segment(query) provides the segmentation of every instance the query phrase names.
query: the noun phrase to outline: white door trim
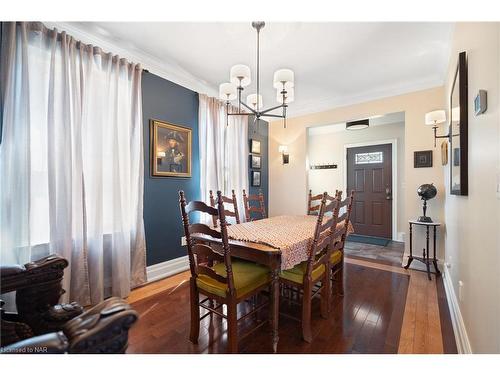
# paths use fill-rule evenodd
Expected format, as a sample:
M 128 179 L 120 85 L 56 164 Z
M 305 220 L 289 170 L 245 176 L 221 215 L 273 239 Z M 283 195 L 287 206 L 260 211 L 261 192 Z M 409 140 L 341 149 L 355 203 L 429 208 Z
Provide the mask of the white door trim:
M 344 152 L 342 161 L 343 171 L 343 178 L 345 190 L 347 190 L 347 149 L 356 147 L 373 146 L 373 145 L 390 144 L 392 145 L 392 215 L 392 240 L 398 241 L 397 225 L 398 219 L 397 211 L 398 203 L 398 187 L 397 160 L 398 152 L 397 143 L 397 139 L 389 139 L 387 140 L 383 140 L 360 142 L 361 143 L 344 144 Z

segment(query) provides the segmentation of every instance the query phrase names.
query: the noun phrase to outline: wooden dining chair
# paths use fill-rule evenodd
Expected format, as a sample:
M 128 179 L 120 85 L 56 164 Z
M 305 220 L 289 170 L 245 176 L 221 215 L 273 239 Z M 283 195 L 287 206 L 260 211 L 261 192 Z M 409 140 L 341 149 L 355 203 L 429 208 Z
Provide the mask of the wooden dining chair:
M 190 292 L 191 314 L 190 341 L 194 343 L 198 341 L 200 325 L 202 319 L 213 314 L 220 316 L 228 320 L 228 352 L 235 354 L 238 350 L 238 321 L 251 316 L 269 304 L 267 299 L 262 303 L 244 314 L 239 320 L 237 316 L 237 307 L 239 303 L 251 298 L 270 286 L 270 273 L 267 267 L 247 261 L 232 259 L 228 238 L 223 197 L 220 191 L 217 192 L 216 208 L 209 206 L 203 202 L 197 201 L 186 202 L 184 191 L 179 191 L 179 197 L 181 214 L 187 243 L 190 272 Z M 189 216 L 191 212 L 202 212 L 213 216 L 217 216 L 220 224 L 220 230 L 215 230 L 202 223 L 190 223 Z M 216 253 L 213 248 L 205 244 L 195 242 L 190 236 L 195 233 L 201 233 L 221 240 L 223 254 Z M 265 319 L 244 335 L 246 336 L 268 322 Z M 197 262 L 196 257 L 207 259 L 206 263 Z M 200 317 L 200 307 L 209 311 Z M 227 305 L 227 314 L 223 313 L 222 305 Z M 205 297 L 200 302 L 200 294 Z
M 329 265 L 330 256 L 334 243 L 334 239 L 333 235 L 337 224 L 340 202 L 340 198 L 334 198 L 331 202 L 327 204 L 327 200 L 328 194 L 325 192 L 322 196 L 312 242 L 310 247 L 308 260 L 305 261 L 288 270 L 284 270 L 280 272 L 280 282 L 282 286 L 299 290 L 302 295 L 302 337 L 307 342 L 312 342 L 311 321 L 311 310 L 312 298 L 319 294 L 321 298 L 321 315 L 324 319 L 328 317 L 330 308 L 330 299 L 331 295 Z M 325 213 L 331 213 L 331 217 L 326 218 Z
M 312 191 L 310 188 L 308 196 L 308 208 L 307 215 L 317 215 L 319 211 L 323 194 L 312 195 Z M 330 196 L 327 193 L 327 202 L 329 201 L 333 201 L 338 191 L 337 189 L 334 197 Z
M 354 190 L 352 190 L 349 196 L 344 200 L 342 200 L 342 192 L 338 190 L 337 195 L 340 202 L 339 209 L 346 207 L 346 211 L 338 218 L 338 223 L 343 225 L 338 230 L 336 229 L 334 234 L 335 242 L 331 252 L 330 258 L 331 276 L 333 282 L 338 281 L 339 283 L 339 293 L 342 297 L 344 293 L 343 271 L 344 267 L 344 247 L 347 236 L 354 198 Z
M 233 211 L 225 209 L 225 216 L 234 217 L 237 224 L 240 224 L 240 220 L 238 208 L 236 195 L 234 190 L 232 190 L 232 198 L 230 198 L 225 196 L 221 196 L 223 205 L 224 207 L 224 203 L 231 204 L 233 207 Z M 212 190 L 209 191 L 210 201 L 210 205 L 215 208 L 216 206 L 216 201 Z M 218 222 L 218 216 L 212 216 L 213 226 L 216 228 L 218 225 L 217 220 Z
M 323 194 L 312 195 L 312 191 L 310 188 L 308 196 L 308 206 L 307 215 L 315 215 L 319 211 L 321 204 L 321 199 L 322 201 L 323 195 Z M 320 201 L 318 204 L 317 201 Z
M 258 195 L 247 195 L 245 189 L 243 189 L 243 197 L 245 212 L 245 218 L 247 222 L 259 219 L 263 219 L 267 217 L 266 214 L 264 198 L 261 190 Z M 252 217 L 251 213 L 255 213 L 258 214 L 258 218 Z M 257 205 L 252 205 L 251 202 L 257 202 Z

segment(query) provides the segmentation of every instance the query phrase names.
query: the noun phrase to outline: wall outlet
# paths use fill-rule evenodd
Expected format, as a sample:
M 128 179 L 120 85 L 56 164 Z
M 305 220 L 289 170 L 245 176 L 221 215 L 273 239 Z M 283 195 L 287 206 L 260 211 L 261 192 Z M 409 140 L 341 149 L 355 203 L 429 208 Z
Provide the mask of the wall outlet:
M 181 246 L 187 246 L 187 243 L 186 238 L 187 237 L 183 236 L 181 238 Z
M 461 281 L 458 282 L 459 288 L 459 301 L 462 302 L 463 302 L 464 298 L 464 283 Z

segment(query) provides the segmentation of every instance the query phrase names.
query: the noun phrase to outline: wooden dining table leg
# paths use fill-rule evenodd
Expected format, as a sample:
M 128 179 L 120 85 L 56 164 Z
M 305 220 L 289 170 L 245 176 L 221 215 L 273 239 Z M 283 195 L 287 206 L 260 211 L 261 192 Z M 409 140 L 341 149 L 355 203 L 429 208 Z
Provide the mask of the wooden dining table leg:
M 271 282 L 271 297 L 272 301 L 271 310 L 271 327 L 273 348 L 273 352 L 277 354 L 277 349 L 279 338 L 278 328 L 279 324 L 279 307 L 280 293 L 279 270 L 279 265 L 273 267 L 271 274 L 272 279 Z

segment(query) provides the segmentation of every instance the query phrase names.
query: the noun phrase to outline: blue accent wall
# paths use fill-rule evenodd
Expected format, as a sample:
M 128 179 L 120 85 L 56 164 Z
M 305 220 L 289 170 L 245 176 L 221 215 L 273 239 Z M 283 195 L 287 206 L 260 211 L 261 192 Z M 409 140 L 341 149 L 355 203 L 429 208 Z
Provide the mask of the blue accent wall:
M 198 94 L 195 92 L 150 73 L 144 72 L 142 80 L 143 122 L 144 150 L 144 209 L 143 213 L 146 239 L 147 265 L 151 265 L 187 255 L 186 248 L 181 246 L 181 237 L 184 236 L 178 201 L 178 191 L 183 189 L 188 200 L 199 200 L 200 169 L 199 162 L 198 117 Z M 192 178 L 155 177 L 151 177 L 150 148 L 150 119 L 156 119 L 192 128 Z
M 198 124 L 198 112 L 199 102 L 197 93 L 153 74 L 145 72 L 142 79 L 143 123 L 144 149 L 144 210 L 143 214 L 146 239 L 147 266 L 187 255 L 186 248 L 181 246 L 181 238 L 184 234 L 180 214 L 178 200 L 178 191 L 183 189 L 188 200 L 200 200 L 200 176 L 199 153 Z M 151 177 L 150 148 L 150 119 L 159 120 L 192 128 L 192 178 L 155 177 Z M 261 187 L 251 187 L 251 168 L 249 168 L 249 194 L 257 194 L 261 188 L 268 212 L 268 193 L 269 189 L 268 166 L 268 122 L 261 120 L 259 125 L 253 125 L 253 118 L 249 118 L 248 140 L 255 139 L 261 141 L 261 154 L 262 158 L 261 177 Z
M 249 159 L 249 194 L 258 194 L 260 189 L 262 190 L 266 207 L 266 213 L 269 214 L 268 205 L 269 179 L 268 173 L 269 169 L 268 150 L 268 139 L 269 135 L 268 122 L 261 120 L 260 119 L 259 124 L 254 124 L 254 118 L 250 116 L 248 129 L 249 149 L 251 153 L 251 146 L 250 142 L 252 138 L 261 142 L 261 152 L 260 156 L 262 157 L 261 164 L 261 169 L 252 169 L 251 166 L 250 156 Z M 252 171 L 261 171 L 261 187 L 252 187 L 252 179 L 251 177 Z

